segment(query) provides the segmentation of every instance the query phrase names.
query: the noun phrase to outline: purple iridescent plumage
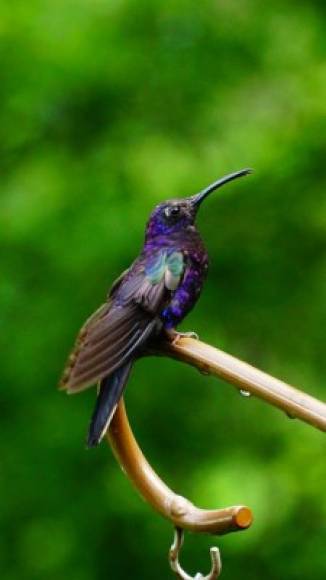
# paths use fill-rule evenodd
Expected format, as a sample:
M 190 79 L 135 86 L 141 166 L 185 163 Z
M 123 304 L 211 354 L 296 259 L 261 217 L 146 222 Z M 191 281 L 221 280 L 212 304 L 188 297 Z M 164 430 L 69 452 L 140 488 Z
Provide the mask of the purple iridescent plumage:
M 100 381 L 100 388 L 88 435 L 88 445 L 93 446 L 99 443 L 106 431 L 126 383 L 134 361 L 145 353 L 150 343 L 163 329 L 170 330 L 176 327 L 196 303 L 199 297 L 207 274 L 208 258 L 206 250 L 195 225 L 196 214 L 201 203 L 210 193 L 225 183 L 247 174 L 249 170 L 242 170 L 219 180 L 195 196 L 163 203 L 154 209 L 147 224 L 144 245 L 140 255 L 126 272 L 113 284 L 105 304 L 86 322 L 79 335 L 74 349 L 69 359 L 60 385 L 70 392 L 76 392 Z
M 208 255 L 200 236 L 194 225 L 194 211 L 184 203 L 184 218 L 175 224 L 167 224 L 164 220 L 164 210 L 169 204 L 161 204 L 153 212 L 147 226 L 144 249 L 142 259 L 149 260 L 158 252 L 167 251 L 182 252 L 184 259 L 184 272 L 178 288 L 171 294 L 169 302 L 161 311 L 160 317 L 166 329 L 171 329 L 178 325 L 194 306 L 198 299 L 207 274 L 208 264 Z M 177 200 L 175 203 L 181 204 Z

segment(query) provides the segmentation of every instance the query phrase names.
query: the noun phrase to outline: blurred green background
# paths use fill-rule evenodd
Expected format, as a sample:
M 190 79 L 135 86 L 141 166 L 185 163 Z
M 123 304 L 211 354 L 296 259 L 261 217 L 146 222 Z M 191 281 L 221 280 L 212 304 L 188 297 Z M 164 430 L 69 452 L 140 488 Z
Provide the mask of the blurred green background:
M 225 173 L 248 166 L 255 167 L 255 174 L 220 191 L 203 207 L 198 221 L 211 256 L 210 275 L 199 304 L 183 325 L 183 330 L 196 330 L 201 338 L 323 399 L 325 393 L 326 261 L 326 127 L 325 2 L 262 2 L 255 0 L 191 1 L 99 0 L 3 2 L 0 9 L 1 66 L 0 71 L 1 226 L 0 337 L 1 366 L 0 571 L 1 580 L 97 580 L 104 578 L 170 579 L 166 553 L 172 540 L 172 527 L 149 509 L 122 474 L 106 445 L 87 453 L 83 443 L 96 391 L 69 398 L 55 388 L 74 336 L 86 317 L 102 302 L 113 279 L 134 259 L 142 243 L 144 223 L 154 204 L 171 197 L 192 194 Z M 138 362 L 125 396 L 135 432 L 151 462 L 172 488 L 206 508 L 245 503 L 254 510 L 255 522 L 250 531 L 218 539 L 224 564 L 223 579 L 300 580 L 305 577 L 321 580 L 326 577 L 325 441 L 322 433 L 285 415 L 258 400 L 242 398 L 234 388 L 171 360 L 153 359 Z M 210 537 L 187 536 L 182 561 L 187 571 L 208 570 Z

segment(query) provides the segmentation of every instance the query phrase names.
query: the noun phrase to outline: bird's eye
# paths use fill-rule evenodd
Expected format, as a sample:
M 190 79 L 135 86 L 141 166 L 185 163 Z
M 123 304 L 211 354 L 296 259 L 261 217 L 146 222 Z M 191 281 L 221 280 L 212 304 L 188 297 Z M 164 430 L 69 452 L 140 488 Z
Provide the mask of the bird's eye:
M 177 217 L 180 213 L 180 207 L 176 205 L 174 206 L 169 206 L 165 208 L 164 212 L 166 217 L 168 218 L 173 217 Z

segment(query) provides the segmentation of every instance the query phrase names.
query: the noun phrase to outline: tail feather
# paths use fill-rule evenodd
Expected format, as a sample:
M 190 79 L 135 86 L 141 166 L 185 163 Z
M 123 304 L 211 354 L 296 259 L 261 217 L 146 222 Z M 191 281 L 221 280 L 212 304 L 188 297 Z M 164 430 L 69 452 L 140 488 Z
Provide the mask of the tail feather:
M 109 426 L 120 398 L 129 376 L 132 365 L 132 361 L 130 361 L 119 368 L 111 375 L 101 381 L 100 388 L 95 407 L 91 420 L 87 440 L 87 447 L 94 447 L 100 443 L 106 432 Z

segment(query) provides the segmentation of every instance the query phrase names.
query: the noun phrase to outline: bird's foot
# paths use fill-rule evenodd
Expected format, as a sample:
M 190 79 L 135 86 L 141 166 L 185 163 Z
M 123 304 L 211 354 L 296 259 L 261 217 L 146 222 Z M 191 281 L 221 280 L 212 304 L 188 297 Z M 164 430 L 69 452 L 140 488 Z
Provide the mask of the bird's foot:
M 198 334 L 194 332 L 180 332 L 173 329 L 165 330 L 165 331 L 169 341 L 173 344 L 171 345 L 176 345 L 181 338 L 192 338 L 196 340 L 199 340 Z

